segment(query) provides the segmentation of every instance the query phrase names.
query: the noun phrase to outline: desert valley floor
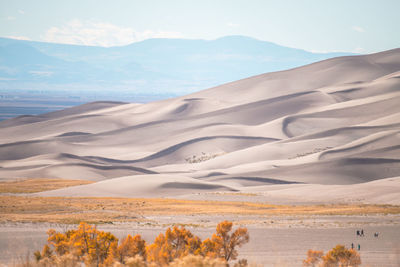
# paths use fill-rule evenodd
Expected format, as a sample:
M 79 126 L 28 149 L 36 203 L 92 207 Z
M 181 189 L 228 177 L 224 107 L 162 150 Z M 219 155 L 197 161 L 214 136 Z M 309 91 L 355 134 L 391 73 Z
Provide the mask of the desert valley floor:
M 112 102 L 96 102 L 37 116 L 23 116 L 0 122 L 0 182 L 28 179 L 63 179 L 85 181 L 76 185 L 39 192 L 27 193 L 3 192 L 0 197 L 47 197 L 158 198 L 181 200 L 221 202 L 266 203 L 284 205 L 365 205 L 397 208 L 400 204 L 400 48 L 375 54 L 335 58 L 285 71 L 263 74 L 176 98 L 144 104 Z M 289 263 L 293 261 L 286 250 L 291 248 L 297 263 L 308 248 L 327 249 L 342 241 L 348 246 L 354 236 L 354 230 L 362 226 L 370 233 L 377 231 L 384 233 L 379 240 L 370 236 L 361 241 L 366 262 L 373 266 L 395 266 L 399 263 L 400 237 L 399 212 L 366 214 L 362 211 L 356 214 L 326 214 L 295 217 L 292 221 L 290 216 L 259 215 L 225 215 L 242 224 L 249 223 L 250 232 L 254 238 L 243 250 L 243 255 L 256 262 L 273 264 L 281 257 Z M 39 224 L 28 234 L 20 220 L 12 219 L 8 207 L 1 206 L 0 246 L 4 260 L 10 233 L 37 241 L 40 236 L 45 241 L 45 223 Z M 173 220 L 181 220 L 175 223 L 199 224 L 198 231 L 211 232 L 219 216 L 214 215 L 202 226 L 202 215 L 161 215 L 157 219 L 146 213 L 143 221 L 156 222 L 154 229 L 162 228 Z M 148 237 L 152 236 L 151 227 L 128 223 L 110 227 L 117 231 L 127 231 L 127 227 L 145 232 Z M 263 221 L 282 221 L 278 227 Z M 280 256 L 271 260 L 268 251 Z M 301 246 L 293 240 L 306 240 Z

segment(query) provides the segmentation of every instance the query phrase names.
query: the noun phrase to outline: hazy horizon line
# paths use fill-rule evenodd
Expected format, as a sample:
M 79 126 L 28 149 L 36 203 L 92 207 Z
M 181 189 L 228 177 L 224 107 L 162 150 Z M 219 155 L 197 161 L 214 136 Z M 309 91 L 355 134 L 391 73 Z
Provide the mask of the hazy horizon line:
M 167 37 L 157 37 L 149 38 L 142 40 L 135 41 L 127 44 L 121 45 L 103 46 L 99 45 L 81 44 L 67 43 L 55 42 L 40 40 L 33 40 L 29 38 L 14 36 L 0 36 L 0 38 L 16 40 L 17 41 L 24 41 L 31 42 L 52 44 L 61 45 L 67 45 L 85 47 L 111 48 L 124 47 L 143 42 L 151 40 L 179 40 L 202 41 L 216 41 L 220 39 L 231 37 L 242 37 L 272 44 L 283 47 L 301 50 L 311 53 L 317 54 L 340 53 L 350 53 L 355 55 L 370 54 L 382 52 L 387 50 L 385 50 L 367 53 L 363 53 L 351 51 L 335 50 L 330 51 L 326 50 L 322 51 L 318 50 L 309 50 L 301 48 L 284 45 L 271 41 L 267 40 L 263 40 L 258 38 L 246 35 L 225 35 L 220 37 L 211 39 L 201 38 L 189 38 Z M 392 48 L 388 50 L 396 49 L 397 48 Z

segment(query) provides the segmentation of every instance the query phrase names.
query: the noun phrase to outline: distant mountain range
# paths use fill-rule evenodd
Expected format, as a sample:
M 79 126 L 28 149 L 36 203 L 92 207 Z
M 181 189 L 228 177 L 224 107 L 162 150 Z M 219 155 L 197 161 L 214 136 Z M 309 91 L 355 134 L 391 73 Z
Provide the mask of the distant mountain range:
M 110 100 L 117 92 L 127 92 L 141 94 L 162 94 L 181 95 L 236 80 L 263 73 L 287 69 L 296 67 L 329 58 L 346 55 L 351 53 L 312 53 L 299 49 L 289 48 L 272 43 L 242 36 L 228 36 L 214 40 L 162 39 L 150 39 L 125 46 L 105 48 L 101 47 L 59 44 L 0 38 L 0 86 L 4 89 L 54 90 L 58 89 L 79 91 L 92 90 L 110 93 Z

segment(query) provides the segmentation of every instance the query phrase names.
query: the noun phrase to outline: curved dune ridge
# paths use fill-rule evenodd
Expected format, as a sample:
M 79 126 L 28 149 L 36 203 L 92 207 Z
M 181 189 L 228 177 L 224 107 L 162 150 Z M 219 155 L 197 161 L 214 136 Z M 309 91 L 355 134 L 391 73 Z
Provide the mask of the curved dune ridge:
M 335 58 L 285 71 L 264 74 L 233 82 L 185 96 L 146 104 L 111 102 L 97 102 L 37 116 L 23 116 L 0 122 L 0 178 L 55 178 L 92 180 L 96 183 L 40 193 L 41 195 L 64 196 L 78 196 L 169 197 L 186 196 L 213 191 L 254 192 L 263 196 L 266 201 L 289 199 L 293 202 L 356 201 L 378 203 L 400 204 L 400 48 L 375 54 Z

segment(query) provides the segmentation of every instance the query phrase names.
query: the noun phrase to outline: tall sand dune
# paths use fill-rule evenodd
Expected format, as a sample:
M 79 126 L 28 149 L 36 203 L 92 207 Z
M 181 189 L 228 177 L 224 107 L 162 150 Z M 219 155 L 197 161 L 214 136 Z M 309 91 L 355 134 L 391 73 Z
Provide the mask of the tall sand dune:
M 113 102 L 95 102 L 64 110 L 36 116 L 23 116 L 0 122 L 0 179 L 43 178 L 82 179 L 96 181 L 96 183 L 41 193 L 47 195 L 151 197 L 167 196 L 172 197 L 184 196 L 213 191 L 258 192 L 268 201 L 288 199 L 294 202 L 307 199 L 314 202 L 336 201 L 400 204 L 399 180 L 400 174 L 400 48 L 370 55 L 339 57 L 289 70 L 259 75 L 181 97 L 144 104 Z

